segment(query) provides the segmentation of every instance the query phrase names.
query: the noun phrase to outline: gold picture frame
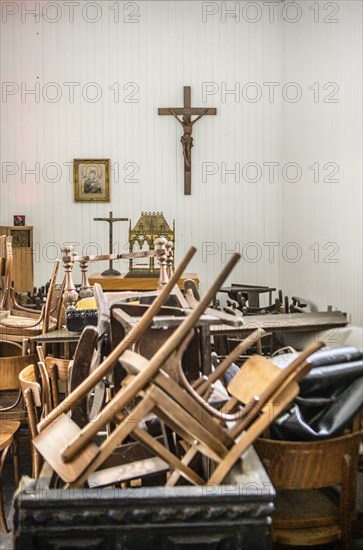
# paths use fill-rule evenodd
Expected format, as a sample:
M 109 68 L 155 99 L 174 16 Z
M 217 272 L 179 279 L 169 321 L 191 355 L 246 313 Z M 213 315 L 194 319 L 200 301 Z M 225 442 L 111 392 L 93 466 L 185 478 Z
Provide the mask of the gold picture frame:
M 110 159 L 74 159 L 73 173 L 74 175 L 74 202 L 110 202 Z

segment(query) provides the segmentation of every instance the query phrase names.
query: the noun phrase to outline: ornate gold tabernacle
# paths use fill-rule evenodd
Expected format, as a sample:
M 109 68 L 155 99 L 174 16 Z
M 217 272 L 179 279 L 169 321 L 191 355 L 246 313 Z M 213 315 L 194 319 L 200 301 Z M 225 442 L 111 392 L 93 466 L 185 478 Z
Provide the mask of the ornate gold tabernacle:
M 165 238 L 172 243 L 172 248 L 174 251 L 175 235 L 175 220 L 173 220 L 173 227 L 172 229 L 166 221 L 162 212 L 142 212 L 139 219 L 133 228 L 131 228 L 131 219 L 129 227 L 129 251 L 134 252 L 154 249 L 154 240 L 161 237 Z M 142 265 L 135 263 L 133 259 L 129 259 L 129 271 L 128 275 L 133 276 L 141 275 L 146 276 L 158 276 L 160 270 L 155 268 L 154 257 L 148 258 L 148 263 Z M 173 267 L 174 269 L 174 260 Z

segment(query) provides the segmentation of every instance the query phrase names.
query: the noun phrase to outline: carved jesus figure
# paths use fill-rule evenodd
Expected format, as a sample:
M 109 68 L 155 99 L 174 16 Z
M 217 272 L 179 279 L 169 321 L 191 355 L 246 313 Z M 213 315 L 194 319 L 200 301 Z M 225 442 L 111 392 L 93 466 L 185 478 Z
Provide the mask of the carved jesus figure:
M 191 171 L 191 149 L 193 145 L 192 129 L 194 124 L 207 113 L 208 109 L 206 109 L 203 113 L 199 115 L 193 120 L 191 119 L 191 115 L 183 115 L 181 119 L 179 117 L 171 108 L 170 111 L 171 113 L 182 126 L 184 131 L 181 141 L 182 145 L 185 164 L 185 169 Z

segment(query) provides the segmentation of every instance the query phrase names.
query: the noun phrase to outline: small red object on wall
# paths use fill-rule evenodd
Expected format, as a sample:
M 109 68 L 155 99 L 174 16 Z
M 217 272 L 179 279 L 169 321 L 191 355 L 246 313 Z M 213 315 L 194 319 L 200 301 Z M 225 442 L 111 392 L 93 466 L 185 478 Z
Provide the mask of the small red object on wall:
M 14 215 L 14 226 L 25 226 L 25 215 Z

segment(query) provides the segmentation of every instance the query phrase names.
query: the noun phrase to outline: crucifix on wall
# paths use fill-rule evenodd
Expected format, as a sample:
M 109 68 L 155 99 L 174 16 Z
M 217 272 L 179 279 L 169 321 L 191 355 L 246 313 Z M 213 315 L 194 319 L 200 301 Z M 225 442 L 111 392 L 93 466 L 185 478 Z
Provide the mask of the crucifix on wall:
M 218 111 L 214 108 L 203 108 L 191 107 L 191 90 L 190 86 L 184 86 L 184 107 L 178 108 L 158 108 L 158 115 L 171 115 L 175 117 L 178 122 L 182 125 L 184 132 L 181 141 L 183 149 L 184 163 L 184 195 L 191 195 L 191 150 L 193 146 L 193 139 L 192 135 L 193 125 L 201 118 L 205 115 L 216 115 Z M 192 116 L 197 116 L 193 121 Z

